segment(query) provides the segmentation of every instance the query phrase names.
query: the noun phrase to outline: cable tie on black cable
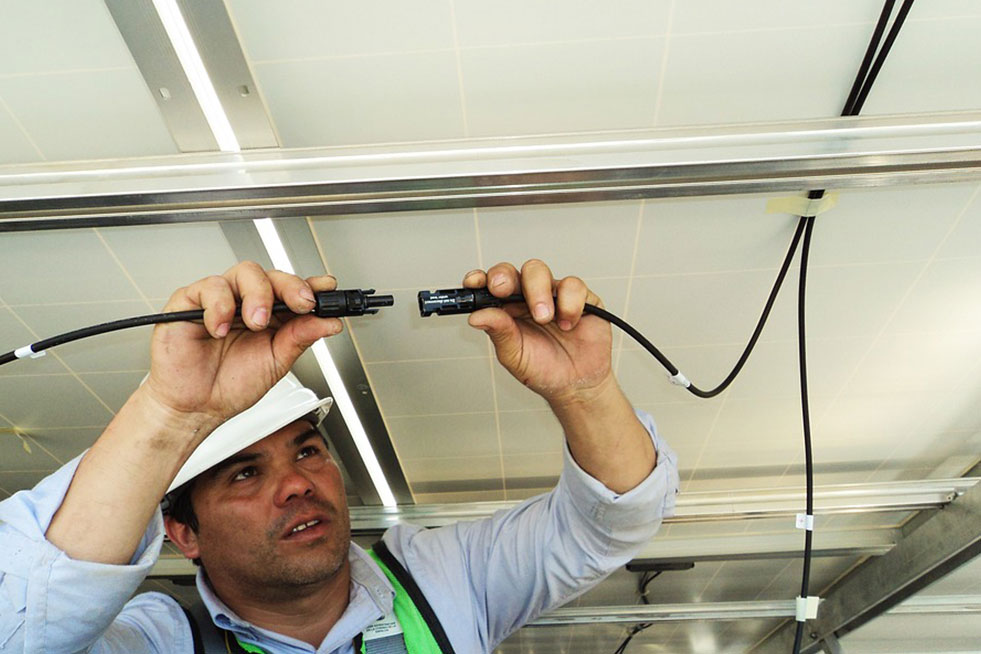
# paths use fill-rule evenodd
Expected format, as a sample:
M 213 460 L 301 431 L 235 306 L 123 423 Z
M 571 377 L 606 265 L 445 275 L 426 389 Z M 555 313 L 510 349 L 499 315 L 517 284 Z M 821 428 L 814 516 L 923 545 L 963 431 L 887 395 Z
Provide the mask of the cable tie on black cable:
M 669 381 L 673 384 L 681 386 L 688 389 L 691 385 L 691 383 L 685 375 L 679 371 L 674 375 L 668 375 Z
M 818 596 L 812 596 L 804 597 L 798 596 L 796 599 L 796 613 L 795 618 L 797 622 L 804 622 L 815 619 L 818 613 L 818 608 L 821 598 Z
M 814 514 L 796 514 L 796 528 L 814 532 Z
M 26 358 L 38 358 L 46 355 L 46 350 L 43 350 L 35 352 L 32 348 L 32 344 L 30 344 L 14 350 L 14 355 L 17 359 Z

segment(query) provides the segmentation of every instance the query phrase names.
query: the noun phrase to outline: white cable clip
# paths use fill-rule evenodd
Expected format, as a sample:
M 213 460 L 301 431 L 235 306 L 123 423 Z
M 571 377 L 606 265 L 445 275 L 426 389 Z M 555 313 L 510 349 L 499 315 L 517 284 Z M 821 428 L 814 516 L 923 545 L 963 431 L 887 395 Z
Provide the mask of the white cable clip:
M 814 515 L 806 514 L 796 514 L 796 528 L 814 532 Z
M 807 620 L 814 620 L 817 616 L 820 597 L 816 596 L 803 597 L 799 596 L 796 599 L 796 622 L 804 622 Z
M 691 383 L 684 374 L 679 371 L 677 374 L 668 376 L 670 383 L 688 388 L 691 386 Z
M 44 349 L 39 352 L 35 352 L 32 348 L 32 345 L 26 345 L 14 351 L 15 357 L 19 359 L 28 357 L 33 358 L 38 358 L 43 356 L 47 353 Z

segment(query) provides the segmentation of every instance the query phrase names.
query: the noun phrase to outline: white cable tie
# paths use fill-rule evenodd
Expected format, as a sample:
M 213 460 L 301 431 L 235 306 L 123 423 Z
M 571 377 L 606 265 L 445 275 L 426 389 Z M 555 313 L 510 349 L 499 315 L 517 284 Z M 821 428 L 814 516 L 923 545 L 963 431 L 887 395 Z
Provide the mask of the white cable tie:
M 39 351 L 41 352 L 36 352 L 32 349 L 32 345 L 27 345 L 17 349 L 14 353 L 15 357 L 19 359 L 28 357 L 33 358 L 38 358 L 46 354 L 45 350 Z
M 799 529 L 803 529 L 814 532 L 814 515 L 806 514 L 796 514 L 796 527 Z
M 821 598 L 817 596 L 812 596 L 804 597 L 798 596 L 796 599 L 796 615 L 795 617 L 797 622 L 803 622 L 817 618 L 819 602 Z
M 673 384 L 681 386 L 688 388 L 691 386 L 691 383 L 684 374 L 679 371 L 676 375 L 669 375 L 669 381 Z

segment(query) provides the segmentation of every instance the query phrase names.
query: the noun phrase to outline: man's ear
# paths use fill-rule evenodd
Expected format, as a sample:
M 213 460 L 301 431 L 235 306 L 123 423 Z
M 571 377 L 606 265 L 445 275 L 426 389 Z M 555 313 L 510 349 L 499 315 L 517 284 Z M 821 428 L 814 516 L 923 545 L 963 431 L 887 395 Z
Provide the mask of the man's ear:
M 171 541 L 175 544 L 188 559 L 198 559 L 200 555 L 196 533 L 188 525 L 180 522 L 168 515 L 164 517 L 164 524 L 166 532 Z

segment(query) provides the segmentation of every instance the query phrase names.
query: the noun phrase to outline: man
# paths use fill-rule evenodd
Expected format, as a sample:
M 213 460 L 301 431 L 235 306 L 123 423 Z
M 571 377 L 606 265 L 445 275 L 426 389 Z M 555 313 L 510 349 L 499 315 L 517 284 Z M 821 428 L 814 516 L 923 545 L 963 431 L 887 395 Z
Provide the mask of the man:
M 304 315 L 281 321 L 269 313 L 277 298 L 299 314 L 312 310 L 313 292 L 337 287 L 331 276 L 303 279 L 247 263 L 174 292 L 165 311 L 204 308 L 204 322 L 157 325 L 151 341 L 151 372 L 88 452 L 30 490 L 0 504 L 0 652 L 194 652 L 188 618 L 174 600 L 153 592 L 128 600 L 157 558 L 162 537 L 159 502 L 191 454 L 213 430 L 262 399 L 313 341 L 340 332 L 341 321 Z M 499 298 L 522 291 L 526 304 L 481 310 L 470 315 L 469 324 L 489 334 L 501 364 L 527 387 L 544 397 L 563 427 L 567 443 L 565 470 L 555 490 L 489 519 L 430 530 L 401 525 L 388 530 L 383 539 L 396 564 L 406 568 L 457 653 L 488 652 L 522 624 L 580 594 L 625 562 L 651 537 L 672 505 L 678 484 L 675 457 L 656 434 L 650 417 L 634 413 L 611 373 L 611 326 L 596 317 L 582 315 L 583 303 L 601 304 L 578 277 L 555 280 L 546 264 L 532 259 L 519 270 L 507 263 L 466 275 L 465 287 L 487 287 Z M 193 517 L 168 515 L 166 530 L 184 554 L 201 562 L 197 585 L 210 617 L 237 649 L 268 652 L 351 652 L 399 600 L 399 589 L 373 556 L 351 544 L 345 494 L 336 465 L 306 419 L 291 422 L 195 478 L 188 496 Z M 234 323 L 235 304 L 240 304 L 243 325 Z

